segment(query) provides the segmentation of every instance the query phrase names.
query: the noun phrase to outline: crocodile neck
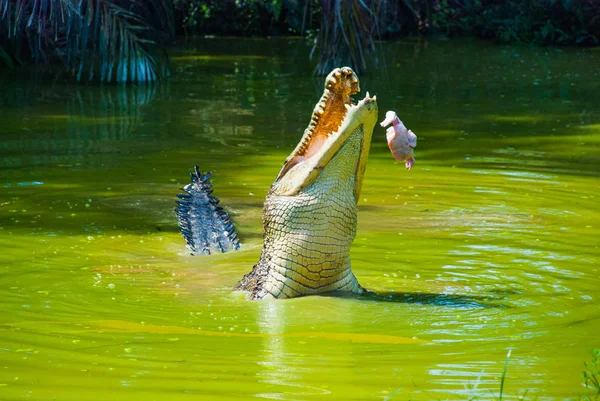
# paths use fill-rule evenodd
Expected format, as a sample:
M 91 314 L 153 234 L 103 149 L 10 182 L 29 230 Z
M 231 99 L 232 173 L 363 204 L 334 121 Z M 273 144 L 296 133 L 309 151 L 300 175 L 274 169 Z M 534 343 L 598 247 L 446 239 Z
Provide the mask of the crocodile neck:
M 363 291 L 352 271 L 349 254 L 351 245 L 356 233 L 357 219 L 357 200 L 354 194 L 356 180 L 355 170 L 346 167 L 356 165 L 363 139 L 359 132 L 352 135 L 312 185 L 296 196 L 282 196 L 273 194 L 275 188 L 271 188 L 265 202 L 263 214 L 264 238 L 264 246 L 261 258 L 255 269 L 238 284 L 238 289 L 248 289 L 253 286 L 259 291 L 251 291 L 250 299 L 286 298 L 335 291 L 346 291 L 359 293 Z

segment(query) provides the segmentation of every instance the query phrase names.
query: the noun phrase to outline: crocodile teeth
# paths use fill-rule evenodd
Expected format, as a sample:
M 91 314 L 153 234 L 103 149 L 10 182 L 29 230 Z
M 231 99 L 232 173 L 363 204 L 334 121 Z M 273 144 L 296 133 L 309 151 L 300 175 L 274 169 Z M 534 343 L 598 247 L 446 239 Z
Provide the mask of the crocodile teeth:
M 335 77 L 331 77 L 328 82 L 329 84 L 333 85 L 337 83 L 337 79 L 336 81 Z
M 356 84 L 354 83 L 358 83 L 358 79 L 355 77 L 353 77 L 351 81 L 351 83 Z
M 370 97 L 368 90 L 366 93 L 365 99 L 369 99 Z
M 320 115 L 323 115 L 324 114 L 324 110 L 322 108 L 318 108 L 320 109 L 317 109 L 316 113 Z
M 334 75 L 335 77 L 339 78 L 341 77 L 341 73 L 340 71 L 336 71 Z
M 376 95 L 374 95 L 372 99 L 375 101 L 376 101 Z

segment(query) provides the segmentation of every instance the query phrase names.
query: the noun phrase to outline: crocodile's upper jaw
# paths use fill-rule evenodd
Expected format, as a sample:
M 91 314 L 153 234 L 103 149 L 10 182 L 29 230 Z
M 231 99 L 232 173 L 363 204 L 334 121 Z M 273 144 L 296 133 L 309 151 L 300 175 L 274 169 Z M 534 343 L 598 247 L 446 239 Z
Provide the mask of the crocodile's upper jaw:
M 334 69 L 326 79 L 324 91 L 312 114 L 310 123 L 297 147 L 286 160 L 270 191 L 270 195 L 294 196 L 314 183 L 331 160 L 354 134 L 361 136 L 360 152 L 356 155 L 356 163 L 345 163 L 343 168 L 350 168 L 354 170 L 355 179 L 354 190 L 354 198 L 358 199 L 366 166 L 370 146 L 372 131 L 377 119 L 377 110 L 376 97 L 371 98 L 367 92 L 366 97 L 354 105 L 350 97 L 360 91 L 359 82 L 354 72 L 348 67 Z

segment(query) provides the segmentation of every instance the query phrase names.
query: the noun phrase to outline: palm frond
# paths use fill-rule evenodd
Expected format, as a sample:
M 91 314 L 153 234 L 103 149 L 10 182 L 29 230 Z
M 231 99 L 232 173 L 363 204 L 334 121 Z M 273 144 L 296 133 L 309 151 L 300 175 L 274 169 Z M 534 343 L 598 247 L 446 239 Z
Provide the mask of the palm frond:
M 123 84 L 128 81 L 140 83 L 157 80 L 157 61 L 148 50 L 148 46 L 154 44 L 153 40 L 144 39 L 143 35 L 145 31 L 149 29 L 136 14 L 108 1 L 98 1 L 95 9 L 90 17 L 94 22 L 91 26 L 94 38 L 93 43 L 99 45 L 94 50 L 93 54 L 97 60 L 97 64 L 90 64 L 90 78 L 95 69 L 99 70 L 100 80 L 106 82 L 116 81 Z M 84 63 L 79 63 L 81 69 Z
M 7 27 L 4 31 L 0 29 L 0 43 L 12 41 L 12 59 L 30 59 L 37 63 L 58 59 L 62 61 L 67 69 L 79 81 L 84 80 L 123 83 L 142 83 L 151 82 L 168 73 L 167 60 L 157 49 L 165 40 L 174 37 L 172 2 L 168 0 L 129 1 L 121 0 L 0 0 L 0 25 Z
M 358 72 L 364 71 L 371 62 L 377 63 L 374 40 L 381 39 L 381 28 L 400 13 L 407 12 L 414 18 L 418 15 L 411 0 L 404 0 L 400 2 L 392 0 L 321 0 L 322 21 L 318 39 L 316 45 L 320 51 L 316 73 L 322 75 L 341 65 L 349 65 Z
M 359 72 L 367 69 L 369 49 L 373 49 L 373 30 L 377 21 L 377 17 L 372 9 L 367 6 L 363 0 L 322 0 L 322 23 L 318 42 L 320 49 L 317 73 L 324 75 L 329 71 L 339 65 L 349 65 Z

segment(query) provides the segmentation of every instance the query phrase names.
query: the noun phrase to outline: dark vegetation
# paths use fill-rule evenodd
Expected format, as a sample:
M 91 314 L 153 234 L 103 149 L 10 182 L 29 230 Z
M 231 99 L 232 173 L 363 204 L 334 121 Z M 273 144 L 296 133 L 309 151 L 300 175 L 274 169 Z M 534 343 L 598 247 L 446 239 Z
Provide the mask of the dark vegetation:
M 8 66 L 30 62 L 38 64 L 61 63 L 78 81 L 85 80 L 122 83 L 155 81 L 158 77 L 167 73 L 160 49 L 174 37 L 174 22 L 171 2 L 167 0 L 124 1 L 118 0 L 0 0 L 0 56 Z
M 78 80 L 124 83 L 131 82 L 141 83 L 153 81 L 169 73 L 162 49 L 172 43 L 176 35 L 237 35 L 241 36 L 300 35 L 306 37 L 318 59 L 317 73 L 327 73 L 334 65 L 349 64 L 359 71 L 365 69 L 373 57 L 376 40 L 396 38 L 403 35 L 471 35 L 503 42 L 527 42 L 545 45 L 598 45 L 600 38 L 600 0 L 280 0 L 0 0 L 0 59 L 9 67 L 31 62 L 44 65 L 59 63 Z

